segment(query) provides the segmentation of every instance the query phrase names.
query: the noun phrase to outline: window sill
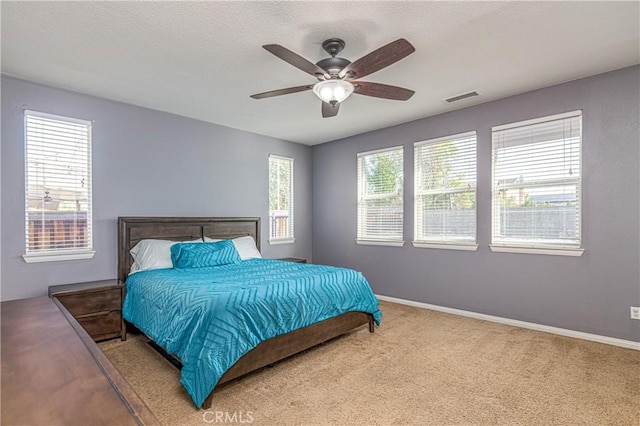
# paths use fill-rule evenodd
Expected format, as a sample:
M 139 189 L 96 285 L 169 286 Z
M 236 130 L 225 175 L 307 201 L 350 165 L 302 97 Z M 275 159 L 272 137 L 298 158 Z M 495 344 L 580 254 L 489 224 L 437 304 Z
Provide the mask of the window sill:
M 291 244 L 292 244 L 295 242 L 295 238 L 282 238 L 284 239 L 279 239 L 269 240 L 269 244 L 272 245 Z
M 524 247 L 502 246 L 489 245 L 492 252 L 510 253 L 531 254 L 566 256 L 571 256 L 576 257 L 580 256 L 584 253 L 584 249 L 578 248 L 544 248 Z
M 479 245 L 475 244 L 459 244 L 437 243 L 431 243 L 425 242 L 413 241 L 412 243 L 414 248 L 422 248 L 443 249 L 454 250 L 473 251 L 477 251 Z
M 356 239 L 356 243 L 359 245 L 371 245 L 384 246 L 401 247 L 404 245 L 404 241 L 400 241 L 378 240 L 366 240 Z
M 35 254 L 26 254 L 22 256 L 26 263 L 39 263 L 43 262 L 64 261 L 71 260 L 90 259 L 95 255 L 95 251 L 81 251 L 83 252 L 63 253 L 49 253 L 45 254 L 41 253 Z

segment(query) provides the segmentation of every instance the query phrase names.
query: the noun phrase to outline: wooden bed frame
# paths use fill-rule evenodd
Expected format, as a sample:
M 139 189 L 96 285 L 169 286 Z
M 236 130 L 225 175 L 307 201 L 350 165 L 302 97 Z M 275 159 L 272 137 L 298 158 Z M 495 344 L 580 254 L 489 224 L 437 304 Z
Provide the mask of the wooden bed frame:
M 159 239 L 179 241 L 185 241 L 205 237 L 221 239 L 250 235 L 255 239 L 258 250 L 260 250 L 260 218 L 256 217 L 118 217 L 118 278 L 124 282 L 130 270 L 132 261 L 129 251 L 141 239 Z M 349 312 L 268 340 L 261 343 L 238 360 L 218 381 L 219 385 L 269 365 L 336 337 L 368 323 L 370 332 L 374 333 L 374 323 L 372 314 L 361 312 Z M 213 389 L 203 404 L 204 409 L 211 408 L 213 393 Z

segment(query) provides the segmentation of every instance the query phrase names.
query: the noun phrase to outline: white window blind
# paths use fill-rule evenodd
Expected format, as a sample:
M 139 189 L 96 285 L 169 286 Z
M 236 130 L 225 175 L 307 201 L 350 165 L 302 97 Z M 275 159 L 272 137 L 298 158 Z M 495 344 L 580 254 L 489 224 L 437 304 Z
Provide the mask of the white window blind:
M 414 243 L 476 245 L 476 132 L 460 134 L 421 142 L 414 143 L 415 181 L 415 228 Z
M 358 204 L 357 217 L 357 241 L 362 242 L 381 243 L 386 242 L 402 244 L 403 235 L 403 147 L 394 147 L 388 149 L 359 153 L 357 159 Z
M 520 247 L 546 249 L 576 249 L 581 247 L 581 137 L 582 115 L 579 111 L 492 128 L 493 179 L 492 246 Z
M 294 173 L 293 159 L 291 158 L 269 155 L 269 209 L 270 243 L 285 243 L 294 241 L 294 187 L 293 183 Z
M 87 121 L 63 117 L 32 111 L 25 111 L 25 167 L 26 261 L 42 261 L 89 257 L 93 255 L 92 247 L 91 156 L 91 123 Z

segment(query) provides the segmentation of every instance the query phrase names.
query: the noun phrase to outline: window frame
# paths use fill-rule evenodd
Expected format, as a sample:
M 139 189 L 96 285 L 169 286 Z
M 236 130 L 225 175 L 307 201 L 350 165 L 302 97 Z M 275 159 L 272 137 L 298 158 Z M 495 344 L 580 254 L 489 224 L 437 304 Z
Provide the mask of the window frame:
M 269 170 L 269 176 L 268 180 L 269 188 L 268 203 L 271 204 L 271 160 L 284 161 L 288 162 L 290 171 L 289 194 L 289 215 L 288 217 L 290 222 L 286 228 L 288 232 L 286 237 L 272 238 L 272 210 L 268 208 L 269 232 L 268 244 L 272 245 L 287 244 L 291 244 L 295 242 L 295 228 L 294 211 L 295 199 L 294 194 L 295 166 L 294 158 L 273 154 L 269 154 L 269 162 L 268 166 Z
M 22 257 L 26 263 L 33 263 L 87 259 L 93 258 L 95 254 L 93 243 L 93 211 L 92 152 L 92 137 L 93 125 L 91 121 L 37 111 L 25 109 L 23 113 L 24 137 L 24 170 L 25 176 L 24 180 L 25 186 L 24 200 L 25 204 L 25 218 L 24 229 L 25 253 Z M 86 177 L 88 182 L 86 220 L 87 246 L 83 248 L 66 249 L 62 248 L 29 250 L 29 145 L 28 122 L 29 117 L 53 120 L 71 124 L 86 126 L 87 130 L 87 137 L 86 141 L 87 147 Z
M 384 246 L 401 247 L 405 244 L 404 237 L 404 145 L 398 145 L 385 148 L 366 151 L 357 153 L 356 158 L 356 179 L 357 189 L 356 212 L 356 244 L 361 245 L 375 245 Z M 390 198 L 398 196 L 402 197 L 402 229 L 399 238 L 379 238 L 364 236 L 360 236 L 360 227 L 361 218 L 360 214 L 361 202 L 365 199 L 373 199 Z M 364 182 L 359 177 L 364 175 L 361 171 L 360 159 L 368 156 L 399 150 L 401 159 L 403 186 L 399 194 L 396 192 L 390 193 L 371 195 L 364 194 Z
M 477 151 L 478 147 L 477 132 L 474 130 L 466 132 L 420 141 L 414 143 L 414 195 L 413 199 L 414 203 L 414 238 L 411 244 L 417 248 L 428 248 L 462 250 L 473 251 L 478 249 L 477 239 L 478 217 L 477 201 L 478 175 L 478 158 Z M 419 226 L 418 222 L 419 218 L 419 206 L 418 197 L 428 194 L 423 191 L 419 191 L 419 164 L 418 151 L 421 147 L 445 141 L 466 139 L 471 137 L 474 137 L 475 161 L 475 176 L 473 189 L 474 195 L 474 218 L 475 224 L 473 238 L 471 241 L 458 238 L 427 239 L 419 238 Z M 441 189 L 429 191 L 430 194 L 451 194 L 469 191 Z
M 583 190 L 582 186 L 583 170 L 583 110 L 576 110 L 568 112 L 557 114 L 495 126 L 491 127 L 491 186 L 491 239 L 490 248 L 492 252 L 534 254 L 568 256 L 580 256 L 584 253 L 583 240 Z M 556 244 L 531 240 L 525 242 L 503 241 L 495 241 L 498 233 L 499 220 L 496 220 L 496 199 L 497 195 L 495 177 L 496 168 L 495 151 L 497 142 L 495 136 L 497 132 L 521 127 L 525 127 L 548 122 L 576 118 L 580 119 L 578 155 L 579 167 L 579 175 L 575 184 L 577 193 L 577 208 L 578 212 L 577 219 L 579 223 L 576 228 L 579 236 L 578 244 Z M 549 186 L 543 183 L 532 187 L 538 187 Z

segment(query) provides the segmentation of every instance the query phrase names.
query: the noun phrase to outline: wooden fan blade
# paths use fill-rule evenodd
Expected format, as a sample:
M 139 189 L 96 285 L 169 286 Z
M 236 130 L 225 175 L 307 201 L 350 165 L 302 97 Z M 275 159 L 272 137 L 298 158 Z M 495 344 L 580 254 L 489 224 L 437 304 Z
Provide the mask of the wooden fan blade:
M 333 117 L 337 115 L 339 110 L 340 104 L 338 103 L 332 106 L 332 105 L 326 102 L 322 102 L 322 114 L 323 118 L 328 118 Z
M 356 87 L 355 94 L 394 100 L 398 100 L 405 101 L 412 97 L 415 92 L 405 88 L 377 83 L 356 81 L 352 82 Z
M 373 73 L 394 63 L 402 59 L 415 51 L 415 47 L 405 39 L 398 39 L 368 54 L 345 67 L 340 73 L 340 78 L 344 78 L 349 71 L 355 74 L 354 78 L 360 78 Z
M 331 78 L 322 68 L 299 55 L 284 47 L 276 44 L 269 44 L 267 45 L 263 45 L 262 47 L 279 58 L 301 70 L 315 77 L 319 74 L 323 76 L 327 79 Z
M 254 99 L 262 99 L 277 96 L 300 92 L 312 89 L 314 85 L 303 85 L 305 86 L 300 86 L 270 91 L 252 95 L 249 96 Z

